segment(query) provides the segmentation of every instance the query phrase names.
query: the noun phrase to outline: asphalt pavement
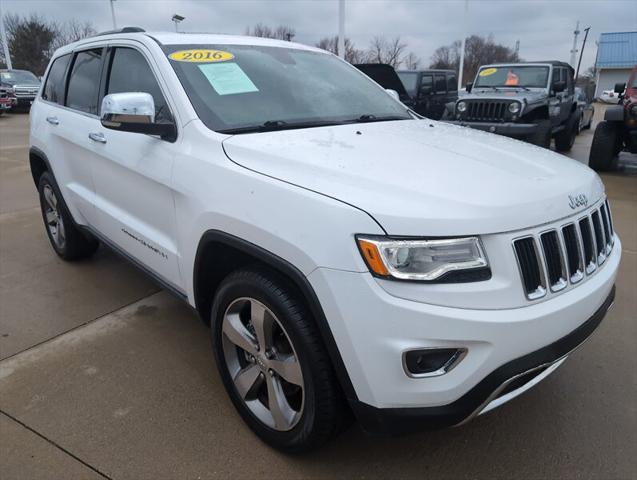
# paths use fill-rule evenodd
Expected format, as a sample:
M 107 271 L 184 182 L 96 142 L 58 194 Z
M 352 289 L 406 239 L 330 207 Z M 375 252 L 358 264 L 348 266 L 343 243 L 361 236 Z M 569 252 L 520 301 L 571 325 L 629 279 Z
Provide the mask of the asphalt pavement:
M 47 241 L 38 206 L 37 194 L 28 168 L 28 114 L 13 114 L 0 117 L 0 479 L 59 479 L 356 478 L 500 478 L 507 479 L 568 478 L 637 479 L 637 155 L 622 154 L 618 171 L 602 175 L 614 214 L 615 227 L 623 242 L 623 257 L 618 279 L 616 304 L 594 336 L 554 374 L 521 397 L 461 427 L 398 437 L 368 437 L 356 424 L 320 451 L 301 456 L 286 456 L 261 443 L 243 423 L 229 401 L 216 371 L 206 328 L 189 308 L 156 286 L 151 280 L 104 247 L 92 260 L 70 264 L 57 259 Z M 592 131 L 580 134 L 570 156 L 586 164 Z

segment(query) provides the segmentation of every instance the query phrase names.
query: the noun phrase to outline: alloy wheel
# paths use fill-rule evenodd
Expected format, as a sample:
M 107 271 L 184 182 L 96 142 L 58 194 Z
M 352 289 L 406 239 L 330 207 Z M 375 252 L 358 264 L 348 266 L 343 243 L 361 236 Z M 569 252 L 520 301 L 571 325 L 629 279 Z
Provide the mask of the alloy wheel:
M 63 249 L 66 241 L 66 236 L 63 219 L 58 206 L 58 200 L 52 187 L 48 184 L 43 187 L 44 207 L 43 205 L 47 228 L 55 244 L 59 249 Z
M 222 344 L 226 367 L 233 381 L 236 391 L 243 402 L 256 418 L 269 427 L 279 431 L 287 431 L 292 429 L 302 417 L 305 399 L 303 376 L 299 359 L 287 333 L 279 320 L 269 308 L 253 298 L 242 297 L 235 300 L 229 305 L 223 317 L 222 330 Z

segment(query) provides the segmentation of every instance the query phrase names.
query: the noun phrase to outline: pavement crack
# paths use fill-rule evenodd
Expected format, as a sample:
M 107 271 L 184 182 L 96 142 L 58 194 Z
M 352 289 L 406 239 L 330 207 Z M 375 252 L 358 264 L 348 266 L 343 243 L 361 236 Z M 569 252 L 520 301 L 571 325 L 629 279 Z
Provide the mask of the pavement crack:
M 68 450 L 49 438 L 3 410 L 0 409 L 0 414 L 1 414 L 23 427 L 47 442 L 56 448 L 96 473 L 105 479 L 109 480 L 113 480 L 113 479 L 95 467 L 80 458 Z

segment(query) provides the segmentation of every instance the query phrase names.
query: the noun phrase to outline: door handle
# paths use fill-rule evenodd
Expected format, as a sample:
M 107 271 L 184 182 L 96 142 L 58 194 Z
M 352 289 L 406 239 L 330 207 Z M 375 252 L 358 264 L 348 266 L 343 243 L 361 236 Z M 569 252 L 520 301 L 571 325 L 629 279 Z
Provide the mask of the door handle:
M 106 143 L 107 141 L 103 134 L 101 133 L 89 133 L 89 139 L 99 143 Z
M 54 125 L 58 125 L 59 123 L 59 121 L 57 117 L 51 116 L 50 117 L 46 117 L 46 121 L 51 124 Z

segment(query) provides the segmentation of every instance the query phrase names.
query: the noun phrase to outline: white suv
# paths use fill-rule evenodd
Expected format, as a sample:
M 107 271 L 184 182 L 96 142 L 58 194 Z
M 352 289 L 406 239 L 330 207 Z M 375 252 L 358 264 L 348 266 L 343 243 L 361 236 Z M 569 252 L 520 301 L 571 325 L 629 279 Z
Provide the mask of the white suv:
M 596 329 L 612 302 L 621 249 L 600 178 L 586 166 L 549 151 L 506 138 L 420 118 L 352 66 L 323 51 L 294 43 L 234 36 L 156 33 L 129 28 L 76 42 L 56 51 L 31 112 L 31 171 L 39 190 L 46 231 L 57 254 L 68 261 L 91 256 L 101 242 L 121 253 L 194 308 L 209 325 L 218 369 L 235 407 L 252 430 L 269 444 L 289 452 L 311 449 L 336 434 L 352 412 L 367 431 L 390 432 L 456 425 L 507 401 L 547 376 Z

